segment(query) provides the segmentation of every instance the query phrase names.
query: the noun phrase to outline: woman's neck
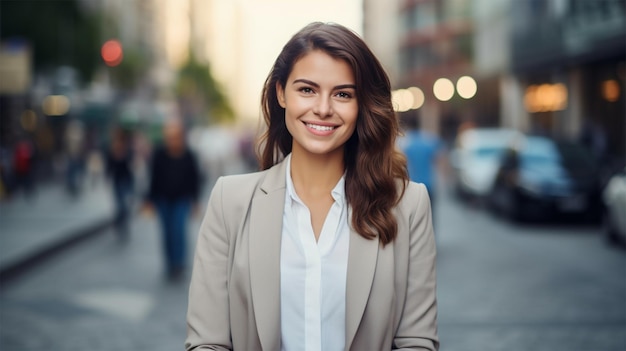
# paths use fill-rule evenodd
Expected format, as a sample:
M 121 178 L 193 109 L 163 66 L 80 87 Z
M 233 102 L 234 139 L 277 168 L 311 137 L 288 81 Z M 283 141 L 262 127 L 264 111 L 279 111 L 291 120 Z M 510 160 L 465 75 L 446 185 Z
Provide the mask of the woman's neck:
M 332 190 L 344 173 L 344 161 L 343 150 L 337 150 L 333 153 L 321 155 L 313 154 L 297 148 L 293 148 L 291 156 L 291 176 L 296 191 L 301 198 L 324 196 L 329 196 Z

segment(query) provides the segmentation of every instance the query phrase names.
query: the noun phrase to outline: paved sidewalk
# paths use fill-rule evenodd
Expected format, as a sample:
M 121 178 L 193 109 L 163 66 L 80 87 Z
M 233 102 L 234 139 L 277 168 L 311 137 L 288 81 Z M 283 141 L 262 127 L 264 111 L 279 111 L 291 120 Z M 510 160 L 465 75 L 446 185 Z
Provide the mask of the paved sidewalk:
M 130 241 L 120 242 L 112 228 L 51 259 L 45 264 L 0 290 L 0 350 L 33 351 L 49 350 L 80 351 L 182 350 L 186 331 L 186 317 L 189 273 L 180 281 L 168 281 L 165 274 L 160 227 L 157 217 L 141 215 L 136 213 L 131 223 Z M 189 266 L 191 262 L 201 219 L 200 215 L 190 221 L 188 230 Z
M 111 222 L 114 209 L 113 200 L 107 183 L 102 182 L 95 184 L 90 184 L 84 187 L 83 191 L 78 197 L 74 198 L 69 195 L 61 184 L 42 185 L 30 199 L 19 194 L 14 198 L 0 204 L 0 271 L 4 274 L 36 258 L 76 239 L 85 234 L 105 226 Z

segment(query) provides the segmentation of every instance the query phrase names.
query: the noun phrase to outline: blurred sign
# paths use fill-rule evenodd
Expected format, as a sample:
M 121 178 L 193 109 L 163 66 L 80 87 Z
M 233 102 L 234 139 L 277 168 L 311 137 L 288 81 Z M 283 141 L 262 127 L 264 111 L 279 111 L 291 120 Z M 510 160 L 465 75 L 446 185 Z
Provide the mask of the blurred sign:
M 24 41 L 13 39 L 15 40 L 8 40 L 0 44 L 0 94 L 18 94 L 26 92 L 29 89 L 31 81 L 31 58 L 29 48 Z

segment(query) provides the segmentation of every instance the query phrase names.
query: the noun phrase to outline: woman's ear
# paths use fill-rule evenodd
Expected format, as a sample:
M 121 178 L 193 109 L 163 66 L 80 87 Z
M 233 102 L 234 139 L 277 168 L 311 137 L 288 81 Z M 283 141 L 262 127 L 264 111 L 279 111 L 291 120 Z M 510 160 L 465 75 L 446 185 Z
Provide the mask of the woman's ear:
M 284 90 L 282 86 L 279 82 L 276 82 L 276 90 L 277 98 L 279 105 L 283 108 L 285 108 L 286 104 L 285 103 L 285 99 Z

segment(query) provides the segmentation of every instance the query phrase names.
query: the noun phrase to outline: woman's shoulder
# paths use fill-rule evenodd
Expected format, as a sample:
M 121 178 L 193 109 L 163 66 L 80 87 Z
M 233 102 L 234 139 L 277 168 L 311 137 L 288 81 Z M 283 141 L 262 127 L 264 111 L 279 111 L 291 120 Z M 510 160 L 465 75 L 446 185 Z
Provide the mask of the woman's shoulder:
M 247 173 L 230 175 L 222 176 L 216 181 L 216 186 L 221 186 L 226 193 L 231 194 L 241 192 L 246 192 L 246 188 L 247 189 L 253 190 L 257 188 L 261 181 L 265 176 L 267 174 L 267 170 L 262 171 Z
M 428 193 L 426 188 L 423 183 L 418 183 L 411 181 L 403 182 L 402 180 L 398 180 L 397 183 L 398 190 L 402 196 L 401 197 L 398 206 L 401 210 L 406 210 L 411 212 L 415 212 L 418 208 L 422 208 L 426 205 L 430 206 L 430 201 Z M 402 191 L 404 186 L 404 193 Z
M 244 215 L 263 179 L 266 171 L 224 176 L 219 177 L 213 186 L 209 201 L 209 207 L 214 206 L 219 206 L 224 213 L 228 213 L 232 219 L 241 219 Z

